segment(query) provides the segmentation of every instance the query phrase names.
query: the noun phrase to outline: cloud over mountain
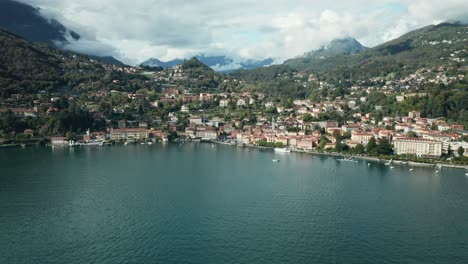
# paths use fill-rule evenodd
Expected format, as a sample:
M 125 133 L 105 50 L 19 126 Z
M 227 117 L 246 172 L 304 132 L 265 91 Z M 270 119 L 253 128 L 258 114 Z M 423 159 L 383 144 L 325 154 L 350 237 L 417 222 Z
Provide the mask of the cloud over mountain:
M 280 61 L 317 48 L 335 38 L 354 37 L 367 46 L 373 46 L 400 35 L 410 30 L 433 23 L 451 19 L 468 20 L 468 2 L 463 0 L 447 0 L 442 2 L 434 0 L 389 0 L 373 1 L 369 0 L 337 1 L 294 0 L 290 1 L 273 0 L 269 1 L 225 0 L 214 1 L 204 0 L 197 1 L 165 0 L 158 1 L 150 0 L 129 1 L 99 0 L 21 0 L 21 2 L 41 7 L 41 13 L 48 17 L 55 18 L 67 27 L 79 33 L 83 38 L 72 42 L 68 48 L 79 51 L 85 51 L 100 55 L 111 55 L 127 63 L 134 64 L 153 56 L 165 60 L 192 56 L 197 54 L 218 55 L 256 59 L 275 57 Z

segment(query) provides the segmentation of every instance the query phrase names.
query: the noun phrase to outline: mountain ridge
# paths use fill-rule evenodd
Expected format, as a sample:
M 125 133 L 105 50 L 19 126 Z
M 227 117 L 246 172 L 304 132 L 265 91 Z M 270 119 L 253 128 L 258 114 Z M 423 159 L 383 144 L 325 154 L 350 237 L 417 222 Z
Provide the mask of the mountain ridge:
M 236 61 L 229 57 L 224 55 L 214 56 L 209 56 L 202 54 L 194 56 L 199 60 L 209 67 L 219 72 L 228 72 L 239 69 L 252 69 L 267 66 L 273 63 L 273 59 L 270 58 L 262 60 L 257 60 L 249 59 L 240 61 Z M 171 68 L 175 66 L 180 65 L 187 59 L 176 59 L 168 61 L 162 61 L 156 58 L 151 58 L 139 64 L 142 66 L 147 66 L 154 67 L 159 66 L 165 68 Z
M 307 56 L 290 59 L 284 62 L 283 65 L 297 71 L 303 71 L 321 74 L 332 75 L 336 78 L 346 79 L 352 76 L 356 77 L 363 76 L 384 76 L 389 73 L 394 72 L 407 72 L 416 68 L 420 67 L 450 63 L 459 63 L 466 59 L 466 46 L 468 46 L 468 41 L 465 36 L 468 34 L 468 27 L 462 23 L 450 23 L 447 22 L 436 25 L 430 25 L 407 33 L 397 38 L 381 44 L 375 47 L 352 53 L 345 53 L 321 58 L 317 56 L 318 52 L 313 52 Z M 238 74 L 236 76 L 240 78 L 243 76 Z M 244 74 L 251 75 L 246 72 Z
M 81 37 L 77 32 L 70 30 L 58 21 L 54 19 L 49 19 L 45 17 L 40 13 L 40 9 L 27 4 L 10 0 L 0 0 L 0 27 L 23 38 L 32 42 L 44 43 L 52 47 L 62 49 L 72 41 L 76 41 L 81 39 Z M 99 56 L 88 54 L 87 55 L 105 63 L 121 66 L 125 66 L 125 64 L 111 56 Z
M 54 19 L 48 19 L 40 14 L 40 9 L 29 5 L 11 0 L 2 0 L 0 3 L 0 26 L 30 41 L 37 42 L 46 43 L 53 46 L 59 46 L 57 45 L 68 43 L 68 39 L 78 40 L 82 37 L 77 33 L 68 29 L 58 21 Z

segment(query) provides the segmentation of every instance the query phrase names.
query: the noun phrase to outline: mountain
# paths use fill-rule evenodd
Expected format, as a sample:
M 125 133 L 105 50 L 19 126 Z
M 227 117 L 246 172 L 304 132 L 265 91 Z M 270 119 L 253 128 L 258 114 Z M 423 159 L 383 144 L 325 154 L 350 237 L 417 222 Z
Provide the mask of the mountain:
M 177 65 L 178 65 L 182 64 L 184 60 L 180 59 L 171 60 L 171 61 L 164 62 L 158 59 L 152 58 L 149 59 L 141 63 L 140 65 L 144 66 L 155 67 L 171 68 Z
M 296 70 L 327 74 L 331 74 L 339 78 L 346 78 L 352 75 L 356 77 L 361 76 L 367 77 L 372 76 L 383 76 L 389 73 L 408 72 L 420 67 L 441 65 L 442 64 L 453 63 L 455 58 L 467 58 L 466 48 L 468 44 L 468 40 L 466 37 L 468 33 L 468 29 L 466 25 L 459 23 L 443 23 L 436 25 L 431 25 L 408 33 L 398 38 L 375 47 L 364 50 L 357 45 L 348 46 L 354 41 L 347 40 L 344 46 L 342 41 L 338 41 L 339 45 L 333 44 L 331 48 L 325 48 L 318 51 L 307 54 L 298 58 L 288 60 L 283 64 L 291 67 Z M 330 54 L 324 55 L 330 50 L 340 49 L 341 45 L 341 54 Z M 353 46 L 356 47 L 351 49 L 345 49 Z
M 257 60 L 245 60 L 237 61 L 227 56 L 207 56 L 203 54 L 195 56 L 195 57 L 204 64 L 219 72 L 228 72 L 239 69 L 252 69 L 267 66 L 273 63 L 273 59 Z M 170 68 L 174 66 L 182 64 L 185 61 L 182 59 L 177 59 L 165 62 L 154 58 L 152 58 L 141 63 L 142 66 L 149 66 L 151 67 L 160 66 L 164 68 Z
M 25 97 L 33 97 L 40 91 L 53 91 L 81 93 L 84 89 L 87 91 L 101 89 L 132 89 L 133 85 L 145 87 L 147 78 L 138 74 L 131 74 L 120 70 L 120 66 L 104 62 L 99 58 L 61 50 L 42 43 L 31 42 L 15 34 L 0 28 L 0 98 L 7 98 L 13 94 L 19 94 Z
M 47 19 L 40 14 L 39 9 L 26 4 L 21 3 L 11 0 L 0 0 L 0 26 L 30 41 L 46 43 L 50 45 L 55 45 L 67 42 L 67 38 L 78 40 L 81 37 L 75 32 L 69 30 L 55 19 Z
M 304 54 L 304 55 L 298 57 L 299 59 L 312 61 L 314 60 L 318 60 L 339 55 L 349 55 L 361 52 L 367 50 L 368 48 L 363 46 L 360 42 L 353 38 L 344 38 L 340 39 L 336 39 L 332 41 L 328 44 L 324 46 L 317 50 L 312 51 Z M 284 64 L 288 64 L 287 60 Z
M 118 60 L 111 56 L 93 56 L 91 55 L 89 56 L 103 63 L 118 66 L 129 66 L 124 63 Z
M 29 5 L 11 0 L 0 0 L 0 28 L 4 28 L 8 31 L 18 35 L 27 40 L 34 42 L 46 43 L 47 44 L 54 47 L 61 48 L 71 40 L 78 40 L 81 38 L 79 34 L 68 29 L 58 21 L 54 19 L 47 19 L 40 14 L 40 9 L 33 7 Z M 125 64 L 110 56 L 106 56 L 102 57 L 98 56 L 91 56 L 96 59 L 105 63 L 120 66 L 125 66 Z
M 0 28 L 0 92 L 2 96 L 19 92 L 32 93 L 41 90 L 48 90 L 61 84 L 61 77 L 62 71 L 60 67 L 61 62 L 59 57 L 45 46 L 35 45 L 25 40 L 19 36 L 4 30 Z
M 328 44 L 324 46 L 317 50 L 311 51 L 293 59 L 288 60 L 283 63 L 286 65 L 288 65 L 294 68 L 306 68 L 310 65 L 315 63 L 319 64 L 323 60 L 334 57 L 342 55 L 352 55 L 367 50 L 368 48 L 363 46 L 360 42 L 353 38 L 344 38 L 340 39 L 336 39 L 332 41 Z

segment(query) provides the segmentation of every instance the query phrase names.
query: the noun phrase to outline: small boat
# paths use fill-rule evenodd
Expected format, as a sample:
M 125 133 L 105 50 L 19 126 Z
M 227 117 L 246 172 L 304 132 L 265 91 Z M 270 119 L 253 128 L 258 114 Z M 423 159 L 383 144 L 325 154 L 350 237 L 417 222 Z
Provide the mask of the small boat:
M 276 152 L 283 153 L 290 153 L 291 151 L 290 149 L 286 148 L 274 148 L 275 153 Z
M 390 165 L 390 169 L 393 169 L 395 167 L 391 166 Z
M 130 143 L 126 141 L 124 144 L 126 146 Z
M 152 145 L 154 143 L 152 142 L 147 142 L 148 145 Z
M 366 164 L 369 166 L 371 166 L 371 163 Z
M 438 174 L 439 172 L 439 170 L 436 170 L 435 173 Z
M 465 173 L 465 176 L 468 176 L 468 173 Z
M 273 159 L 272 162 L 279 162 L 281 160 L 277 159 Z
M 351 157 L 347 158 L 337 159 L 340 161 L 344 161 L 349 162 L 358 163 L 358 161 L 354 159 L 352 158 L 354 157 Z M 369 164 L 368 166 L 370 166 Z
M 389 160 L 389 161 L 385 163 L 386 166 L 390 166 L 393 160 Z
M 411 168 L 409 170 L 410 172 L 414 170 L 415 169 Z

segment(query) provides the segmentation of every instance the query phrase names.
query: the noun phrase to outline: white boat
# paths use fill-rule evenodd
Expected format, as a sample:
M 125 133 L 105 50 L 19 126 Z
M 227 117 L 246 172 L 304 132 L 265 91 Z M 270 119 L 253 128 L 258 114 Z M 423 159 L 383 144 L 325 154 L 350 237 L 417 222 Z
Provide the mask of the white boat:
M 395 167 L 391 166 L 390 165 L 390 169 L 393 169 Z
M 279 162 L 281 160 L 277 159 L 274 159 L 271 161 L 275 162 Z
M 79 144 L 79 145 L 84 146 L 102 146 L 104 145 L 104 141 L 95 140 L 91 140 L 91 141 L 80 143 Z
M 68 144 L 70 148 L 71 147 L 74 147 L 80 145 L 73 140 L 70 140 Z
M 392 160 L 390 160 L 384 164 L 387 166 L 390 166 L 392 162 Z
M 468 176 L 468 173 L 465 173 L 465 176 Z
M 371 163 L 366 164 L 369 166 L 371 166 Z
M 152 142 L 147 142 L 148 145 L 152 145 L 154 143 Z
M 354 159 L 352 158 L 354 157 L 351 157 L 347 158 L 337 159 L 340 161 L 344 161 L 349 162 L 358 163 L 358 161 Z M 370 166 L 369 164 L 368 166 Z
M 276 152 L 283 153 L 290 153 L 291 151 L 290 149 L 286 148 L 274 148 L 275 153 Z
M 411 168 L 409 170 L 410 172 L 414 170 L 415 169 Z

